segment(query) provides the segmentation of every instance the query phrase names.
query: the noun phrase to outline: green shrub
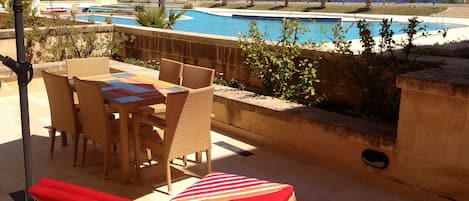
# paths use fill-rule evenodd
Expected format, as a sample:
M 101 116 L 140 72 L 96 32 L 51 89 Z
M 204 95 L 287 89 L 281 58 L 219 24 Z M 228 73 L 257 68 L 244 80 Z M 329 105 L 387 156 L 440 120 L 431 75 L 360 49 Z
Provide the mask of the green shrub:
M 136 5 L 134 8 L 134 9 L 136 12 L 140 12 L 144 10 L 144 6 L 142 5 Z
M 113 22 L 111 17 L 110 16 L 106 16 L 104 22 L 107 24 L 112 24 Z
M 127 58 L 123 61 L 126 63 L 130 64 L 144 67 L 156 70 L 159 70 L 159 66 L 152 64 L 151 63 L 140 60 L 133 58 Z
M 112 31 L 104 32 L 100 32 L 97 27 L 90 27 L 74 28 L 75 23 L 72 21 L 58 20 L 59 16 L 54 16 L 55 21 L 52 22 L 43 29 L 33 25 L 32 31 L 25 33 L 26 51 L 27 60 L 33 63 L 40 61 L 59 61 L 71 58 L 102 57 L 115 57 L 123 42 L 129 39 L 124 34 Z
M 282 24 L 281 37 L 275 42 L 268 41 L 264 38 L 271 38 L 266 32 L 264 36 L 260 33 L 255 21 L 251 21 L 248 33 L 240 33 L 239 45 L 245 58 L 244 62 L 251 70 L 262 82 L 264 89 L 267 93 L 280 98 L 295 101 L 309 99 L 316 94 L 314 86 L 319 81 L 316 77 L 318 62 L 300 58 L 301 52 L 301 48 L 311 47 L 311 44 L 303 43 L 299 43 L 299 36 L 308 30 L 301 26 L 298 21 L 283 19 Z
M 193 9 L 193 6 L 191 2 L 185 2 L 183 6 L 183 9 Z
M 215 84 L 232 87 L 232 88 L 236 88 L 240 90 L 245 90 L 246 87 L 245 87 L 244 83 L 240 82 L 240 81 L 233 78 L 229 80 L 225 80 L 223 77 L 223 73 L 218 73 L 217 76 L 215 76 L 213 83 Z

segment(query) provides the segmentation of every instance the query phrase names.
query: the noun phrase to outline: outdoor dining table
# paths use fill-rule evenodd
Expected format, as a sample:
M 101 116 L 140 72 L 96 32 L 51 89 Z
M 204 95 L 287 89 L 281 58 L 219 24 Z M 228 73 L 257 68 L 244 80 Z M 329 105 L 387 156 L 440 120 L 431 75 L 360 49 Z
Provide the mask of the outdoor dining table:
M 177 93 L 186 92 L 187 89 L 178 85 L 147 77 L 124 72 L 125 73 L 108 74 L 81 78 L 86 80 L 97 81 L 101 82 L 101 90 L 106 103 L 118 111 L 119 115 L 121 158 L 121 170 L 122 178 L 124 183 L 129 183 L 130 174 L 129 161 L 129 135 L 128 131 L 129 125 L 129 113 L 136 110 L 141 107 L 161 103 L 165 103 L 167 94 L 170 93 Z

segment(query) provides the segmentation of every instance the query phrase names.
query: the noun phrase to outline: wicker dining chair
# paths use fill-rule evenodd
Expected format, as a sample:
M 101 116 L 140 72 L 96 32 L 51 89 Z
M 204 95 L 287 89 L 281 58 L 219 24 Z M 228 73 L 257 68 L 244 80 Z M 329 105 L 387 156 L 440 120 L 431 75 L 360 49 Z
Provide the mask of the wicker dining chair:
M 184 64 L 182 82 L 182 86 L 183 86 L 194 89 L 210 86 L 213 84 L 214 75 L 215 71 L 213 69 L 192 65 L 188 64 Z
M 62 141 L 63 145 L 66 145 L 66 132 L 72 135 L 74 139 L 74 150 L 73 165 L 76 164 L 78 144 L 79 140 L 79 135 L 81 131 L 80 123 L 77 111 L 77 108 L 74 103 L 72 92 L 68 79 L 64 76 L 58 75 L 44 71 L 42 71 L 42 74 L 46 89 L 48 97 L 50 110 L 51 121 L 50 136 L 51 141 L 50 146 L 50 152 L 52 156 L 54 150 L 55 138 L 55 134 L 57 130 L 61 132 Z
M 71 79 L 76 76 L 77 77 L 82 77 L 98 75 L 109 74 L 110 72 L 109 58 L 105 57 L 94 57 L 92 58 L 82 58 L 68 59 L 66 60 L 67 74 L 68 78 Z
M 164 58 L 162 58 L 160 64 L 159 76 L 159 80 L 179 85 L 181 84 L 181 79 L 183 67 L 184 64 L 180 62 Z
M 166 172 L 168 189 L 168 193 L 172 192 L 170 165 L 170 160 L 186 155 L 202 151 L 206 152 L 208 172 L 211 172 L 211 146 L 210 129 L 214 86 L 210 86 L 204 88 L 196 89 L 183 93 L 169 93 L 167 99 L 167 109 L 165 119 L 161 119 L 153 116 L 145 116 L 137 114 L 133 115 L 134 122 L 135 146 L 135 158 L 139 159 L 140 147 L 141 143 L 144 147 L 152 149 L 153 156 L 157 159 L 158 163 L 166 166 Z M 145 132 L 141 132 L 141 124 L 148 125 L 161 128 L 158 134 Z M 137 162 L 136 166 L 138 175 L 140 175 L 140 166 Z
M 82 164 L 85 163 L 88 138 L 99 144 L 104 145 L 104 178 L 106 179 L 108 175 L 111 145 L 119 143 L 120 141 L 118 120 L 109 118 L 109 114 L 106 110 L 105 104 L 100 87 L 96 82 L 90 81 L 85 81 L 74 77 L 73 79 L 78 96 L 81 116 L 83 137 L 83 151 Z M 130 133 L 132 137 L 131 130 Z
M 178 85 L 182 84 L 181 83 L 181 79 L 183 66 L 184 64 L 180 62 L 164 58 L 162 58 L 160 64 L 159 76 L 158 79 L 167 82 Z M 149 106 L 145 107 L 142 107 L 140 110 L 145 113 L 164 113 L 166 110 L 166 105 L 164 104 L 158 104 Z

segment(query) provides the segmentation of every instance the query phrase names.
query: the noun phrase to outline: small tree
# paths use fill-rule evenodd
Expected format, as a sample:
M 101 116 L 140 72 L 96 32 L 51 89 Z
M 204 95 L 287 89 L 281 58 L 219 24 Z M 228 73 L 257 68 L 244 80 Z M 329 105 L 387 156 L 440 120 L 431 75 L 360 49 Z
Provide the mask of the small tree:
M 371 8 L 372 4 L 372 0 L 367 0 L 366 3 L 366 8 L 369 9 Z
M 296 101 L 299 99 L 308 99 L 315 95 L 314 83 L 320 82 L 316 77 L 318 62 L 300 58 L 301 52 L 301 48 L 306 48 L 311 47 L 311 44 L 299 42 L 299 36 L 308 30 L 304 27 L 300 26 L 299 22 L 283 19 L 282 26 L 281 35 L 275 43 L 264 39 L 269 37 L 267 33 L 261 35 L 255 21 L 250 22 L 249 32 L 240 34 L 239 44 L 245 58 L 245 62 L 262 82 L 266 92 L 280 98 Z
M 164 11 L 166 9 L 165 5 L 166 7 L 165 0 L 159 0 L 159 8 Z
M 326 8 L 326 4 L 327 0 L 320 0 L 321 3 L 320 8 Z
M 255 0 L 250 0 L 248 6 L 251 7 L 255 6 Z

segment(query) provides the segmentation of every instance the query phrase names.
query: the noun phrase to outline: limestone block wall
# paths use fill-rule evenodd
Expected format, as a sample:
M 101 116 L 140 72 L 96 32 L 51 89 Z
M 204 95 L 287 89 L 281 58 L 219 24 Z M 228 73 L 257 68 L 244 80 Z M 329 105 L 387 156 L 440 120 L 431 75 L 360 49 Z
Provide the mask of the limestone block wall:
M 433 192 L 444 198 L 451 200 L 469 200 L 469 89 L 469 74 L 467 66 L 425 70 L 407 74 L 399 77 L 397 84 L 402 90 L 397 139 L 394 156 L 395 162 L 389 174 L 397 181 L 411 185 L 424 190 Z
M 159 60 L 162 58 L 168 58 L 181 61 L 185 63 L 212 68 L 219 72 L 223 72 L 225 79 L 236 79 L 242 82 L 247 86 L 253 88 L 262 88 L 261 83 L 243 62 L 244 58 L 241 50 L 238 46 L 238 40 L 230 37 L 218 36 L 177 31 L 146 28 L 139 28 L 117 25 L 114 30 L 127 34 L 128 37 L 135 39 L 126 43 L 119 53 L 120 58 L 134 58 L 146 61 L 149 60 Z M 309 58 L 320 56 L 324 59 L 320 60 L 322 68 L 318 69 L 318 74 L 321 81 L 317 86 L 331 100 L 342 100 L 355 107 L 361 106 L 361 91 L 351 83 L 350 76 L 345 69 L 350 67 L 343 64 L 335 60 L 336 56 L 328 52 L 320 52 L 308 50 L 304 50 L 302 56 Z
M 241 56 L 241 51 L 238 47 L 237 40 L 229 37 L 215 37 L 202 34 L 198 34 L 176 31 L 142 28 L 137 28 L 117 25 L 115 28 L 116 31 L 125 33 L 129 38 L 133 38 L 134 40 L 125 44 L 125 46 L 118 54 L 123 58 L 134 58 L 142 60 L 159 60 L 162 58 L 167 58 L 181 61 L 185 63 L 212 68 L 219 72 L 223 72 L 226 77 L 235 78 L 251 86 L 260 86 L 259 81 L 250 75 L 249 69 L 243 65 L 243 59 Z
M 15 34 L 14 29 L 0 29 L 0 54 L 11 57 L 16 59 L 16 45 Z M 72 28 L 79 30 L 88 31 L 83 27 L 96 27 L 97 31 L 98 37 L 103 38 L 105 34 L 113 31 L 114 29 L 113 25 L 77 25 Z M 36 45 L 34 48 L 33 46 L 34 52 L 40 51 L 43 55 L 47 54 L 47 51 L 41 49 L 40 45 Z M 41 59 L 37 59 L 35 55 L 32 60 L 32 63 L 41 63 L 46 62 Z M 28 28 L 25 28 L 25 34 L 32 30 Z M 0 62 L 0 69 L 6 68 Z M 52 35 L 48 37 L 53 37 Z
M 16 59 L 16 42 L 14 34 L 14 30 L 10 29 L 0 29 L 0 54 Z M 3 68 L 4 66 L 1 62 L 0 64 L 0 68 Z

